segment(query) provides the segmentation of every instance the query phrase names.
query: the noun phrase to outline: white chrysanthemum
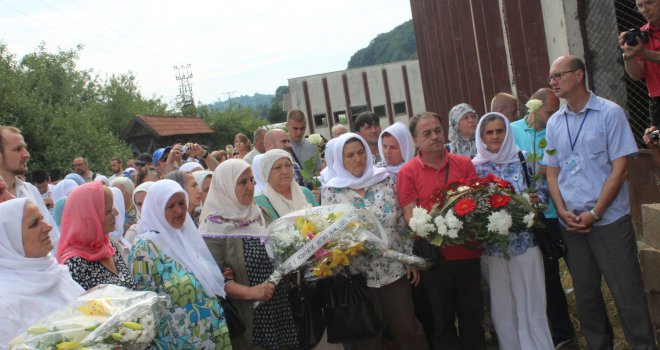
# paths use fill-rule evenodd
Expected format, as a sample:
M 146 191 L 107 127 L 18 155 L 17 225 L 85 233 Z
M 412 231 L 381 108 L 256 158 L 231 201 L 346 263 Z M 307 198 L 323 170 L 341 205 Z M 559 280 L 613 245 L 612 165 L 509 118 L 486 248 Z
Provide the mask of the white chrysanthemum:
M 453 238 L 458 238 L 458 234 L 459 230 L 457 229 L 449 229 L 447 233 L 448 237 Z
M 322 140 L 321 135 L 317 134 L 312 134 L 310 135 L 309 136 L 307 140 L 312 144 L 315 145 L 321 144 L 320 143 Z
M 530 228 L 533 226 L 535 218 L 535 212 L 531 211 L 526 215 L 524 216 L 523 221 L 526 225 L 529 229 Z
M 438 234 L 441 235 L 446 235 L 447 233 L 447 226 L 446 226 L 444 218 L 440 215 L 439 215 L 434 219 L 434 223 L 437 229 Z
M 463 222 L 454 215 L 452 210 L 450 209 L 445 216 L 445 220 L 446 224 L 449 229 L 454 229 L 459 230 L 463 227 Z
M 523 191 L 522 196 L 531 206 L 532 202 L 531 204 L 531 199 L 530 195 L 526 192 L 524 192 Z
M 526 107 L 527 107 L 529 113 L 533 113 L 537 111 L 541 108 L 543 104 L 541 100 L 535 99 L 531 99 L 526 103 Z
M 488 218 L 489 222 L 487 227 L 488 231 L 494 232 L 503 235 L 507 235 L 512 224 L 513 224 L 511 216 L 504 210 L 500 210 L 491 214 Z
M 435 228 L 430 222 L 432 219 L 431 215 L 428 214 L 428 211 L 423 208 L 419 207 L 415 207 L 413 210 L 413 214 L 408 224 L 415 234 L 421 237 L 427 237 Z

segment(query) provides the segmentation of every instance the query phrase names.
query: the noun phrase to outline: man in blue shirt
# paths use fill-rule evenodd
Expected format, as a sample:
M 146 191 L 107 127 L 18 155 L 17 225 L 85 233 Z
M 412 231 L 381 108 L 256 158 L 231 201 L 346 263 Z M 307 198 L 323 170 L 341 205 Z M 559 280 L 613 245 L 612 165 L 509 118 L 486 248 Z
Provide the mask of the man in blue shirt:
M 546 126 L 549 119 L 560 107 L 559 99 L 554 94 L 552 89 L 546 87 L 538 90 L 529 98 L 543 102 L 541 108 L 519 120 L 510 124 L 516 145 L 522 150 L 530 154 L 543 155 L 544 147 L 538 146 L 545 142 Z M 554 345 L 558 348 L 567 343 L 574 337 L 574 329 L 569 315 L 567 302 L 563 287 L 561 283 L 558 259 L 549 258 L 544 254 L 543 256 L 547 305 L 547 314 Z M 552 201 L 548 201 L 548 207 L 542 219 L 549 233 L 560 235 L 559 224 L 556 211 Z M 535 171 L 545 174 L 545 167 L 538 161 Z
M 547 146 L 544 161 L 547 167 L 548 189 L 556 207 L 561 224 L 562 235 L 568 247 L 567 262 L 572 276 L 581 327 L 590 349 L 604 349 L 612 347 L 612 337 L 607 332 L 607 314 L 601 291 L 601 275 L 605 278 L 614 298 L 626 338 L 634 349 L 656 349 L 649 313 L 643 287 L 634 231 L 631 223 L 627 179 L 628 157 L 638 152 L 635 142 L 623 109 L 615 103 L 597 96 L 585 88 L 586 72 L 583 61 L 573 56 L 562 56 L 553 62 L 548 81 L 557 97 L 565 99 L 567 104 L 550 118 L 546 132 Z

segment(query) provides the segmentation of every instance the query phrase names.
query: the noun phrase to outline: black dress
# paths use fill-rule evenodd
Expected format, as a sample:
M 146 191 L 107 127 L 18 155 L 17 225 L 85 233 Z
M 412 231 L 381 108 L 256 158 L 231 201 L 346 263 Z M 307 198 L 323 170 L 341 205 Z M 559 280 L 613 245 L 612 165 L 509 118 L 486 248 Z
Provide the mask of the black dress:
M 119 274 L 116 275 L 105 267 L 99 261 L 89 261 L 81 257 L 73 257 L 66 260 L 64 264 L 69 268 L 72 278 L 82 286 L 86 291 L 100 284 L 113 284 L 131 289 L 135 289 L 136 285 L 131 273 L 128 269 L 119 252 L 118 248 L 112 243 L 111 244 L 115 251 L 113 258 L 114 262 Z

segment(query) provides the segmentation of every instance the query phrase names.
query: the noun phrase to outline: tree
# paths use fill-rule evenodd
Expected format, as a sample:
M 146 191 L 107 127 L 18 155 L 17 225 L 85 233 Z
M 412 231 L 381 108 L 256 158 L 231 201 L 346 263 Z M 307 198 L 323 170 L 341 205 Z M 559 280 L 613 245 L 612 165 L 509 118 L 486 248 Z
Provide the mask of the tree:
M 289 93 L 289 86 L 279 86 L 276 90 L 275 96 L 271 101 L 271 105 L 269 109 L 268 108 L 267 119 L 272 123 L 280 123 L 286 121 L 286 113 L 283 109 L 282 102 L 285 94 Z
M 368 46 L 358 51 L 352 55 L 348 63 L 348 68 L 353 68 L 393 62 L 403 60 L 413 59 L 417 57 L 414 29 L 412 23 L 412 19 L 398 26 L 389 32 L 380 34 L 370 42 Z

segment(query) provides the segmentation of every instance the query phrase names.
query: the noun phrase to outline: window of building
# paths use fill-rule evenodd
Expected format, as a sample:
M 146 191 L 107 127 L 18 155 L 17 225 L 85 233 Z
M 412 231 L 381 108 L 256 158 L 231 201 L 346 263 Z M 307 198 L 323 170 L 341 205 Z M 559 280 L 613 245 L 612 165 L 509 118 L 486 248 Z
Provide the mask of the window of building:
M 398 102 L 393 104 L 394 114 L 397 115 L 406 114 L 407 112 L 406 106 L 405 102 Z
M 325 113 L 322 113 L 318 114 L 314 114 L 314 119 L 316 127 L 317 126 L 327 126 L 328 124 L 327 120 L 326 115 Z
M 351 115 L 355 117 L 361 113 L 366 111 L 368 110 L 366 105 L 361 105 L 359 106 L 352 106 L 351 109 Z
M 346 124 L 347 120 L 346 113 L 343 109 L 342 111 L 337 111 L 333 113 L 334 115 L 334 119 L 335 123 L 337 123 Z
M 374 110 L 375 115 L 379 117 L 385 117 L 386 115 L 385 105 L 379 105 L 379 106 L 375 106 L 373 112 Z

